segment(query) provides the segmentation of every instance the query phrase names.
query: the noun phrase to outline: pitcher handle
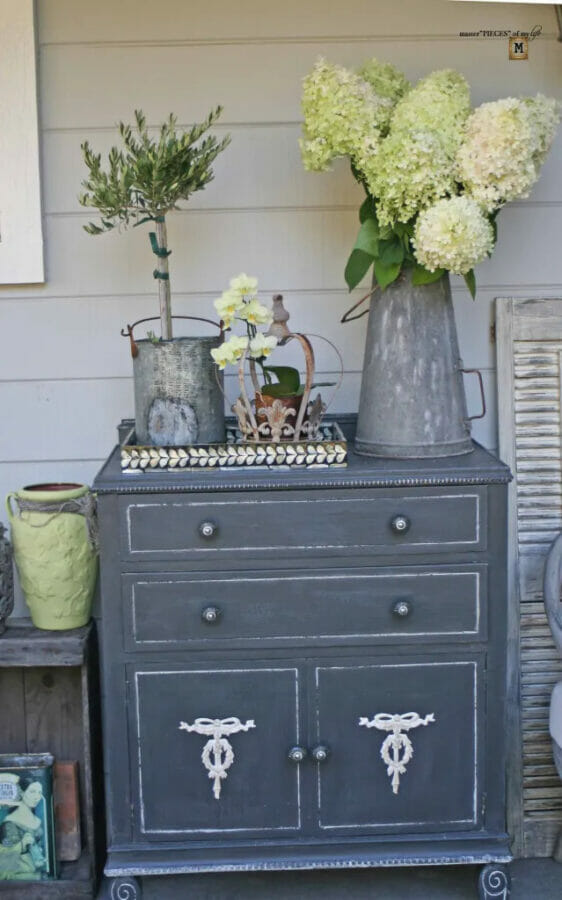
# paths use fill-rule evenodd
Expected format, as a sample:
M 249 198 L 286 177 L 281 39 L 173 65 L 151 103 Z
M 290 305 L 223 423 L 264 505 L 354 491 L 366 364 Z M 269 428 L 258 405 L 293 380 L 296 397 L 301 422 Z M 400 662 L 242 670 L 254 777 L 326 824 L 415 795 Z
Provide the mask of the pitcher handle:
M 467 421 L 471 421 L 483 418 L 486 414 L 487 411 L 483 381 L 482 375 L 480 370 L 475 368 L 468 369 L 464 368 L 460 368 L 460 372 L 464 374 L 475 374 L 478 379 L 481 399 L 482 411 L 480 414 L 467 417 Z

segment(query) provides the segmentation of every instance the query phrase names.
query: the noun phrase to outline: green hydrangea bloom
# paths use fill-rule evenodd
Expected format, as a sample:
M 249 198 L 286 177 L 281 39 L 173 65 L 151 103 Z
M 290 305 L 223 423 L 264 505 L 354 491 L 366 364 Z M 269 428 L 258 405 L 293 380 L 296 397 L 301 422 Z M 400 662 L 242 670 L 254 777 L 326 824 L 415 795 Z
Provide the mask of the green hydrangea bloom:
M 359 160 L 369 191 L 378 199 L 377 214 L 382 225 L 408 221 L 419 211 L 431 205 L 439 198 L 457 193 L 454 166 L 455 156 L 462 139 L 464 124 L 470 112 L 469 88 L 463 76 L 452 70 L 436 71 L 423 79 L 398 102 L 392 115 L 389 134 L 381 143 L 376 158 Z
M 311 72 L 304 80 L 302 107 L 304 118 L 304 135 L 300 142 L 302 156 L 305 169 L 319 171 L 327 169 L 333 158 L 348 155 L 353 160 L 358 150 L 368 144 L 372 147 L 378 142 L 381 123 L 387 121 L 391 101 L 376 94 L 370 84 L 346 68 L 329 64 L 323 59 L 319 59 Z
M 381 225 L 392 225 L 396 222 L 408 222 L 419 210 L 427 207 L 443 196 L 456 193 L 456 188 L 450 156 L 445 150 L 439 135 L 432 131 L 395 132 L 391 130 L 390 134 L 382 141 L 377 154 L 368 160 L 361 160 L 363 173 L 370 193 L 377 198 L 377 216 Z
M 375 92 L 379 97 L 388 99 L 391 103 L 386 107 L 388 114 L 385 122 L 381 121 L 380 126 L 383 131 L 388 127 L 394 106 L 410 89 L 410 83 L 399 69 L 389 63 L 381 63 L 375 57 L 358 69 L 358 75 L 364 80 L 370 84 Z
M 391 121 L 391 131 L 408 131 L 412 130 L 436 132 L 440 135 L 452 159 L 462 139 L 464 124 L 470 113 L 470 93 L 467 81 L 461 74 L 453 70 L 441 70 L 432 73 L 419 81 L 416 85 L 396 106 Z

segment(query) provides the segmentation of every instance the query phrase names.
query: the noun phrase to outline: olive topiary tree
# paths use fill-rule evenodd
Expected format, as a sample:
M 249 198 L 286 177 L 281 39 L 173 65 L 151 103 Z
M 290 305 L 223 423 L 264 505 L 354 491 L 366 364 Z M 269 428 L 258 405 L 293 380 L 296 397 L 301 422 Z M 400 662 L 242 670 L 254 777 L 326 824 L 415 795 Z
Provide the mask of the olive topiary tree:
M 158 138 L 152 139 L 149 134 L 145 117 L 141 110 L 135 110 L 136 134 L 131 126 L 121 122 L 118 127 L 124 148 L 112 147 L 109 153 L 107 169 L 102 168 L 101 155 L 93 152 L 87 140 L 81 146 L 84 159 L 90 175 L 82 183 L 85 192 L 78 197 L 83 206 L 97 208 L 101 217 L 100 224 L 90 223 L 84 227 L 89 234 L 97 235 L 119 226 L 137 226 L 147 222 L 154 222 L 155 230 L 149 233 L 152 252 L 157 256 L 157 265 L 153 274 L 158 281 L 161 325 L 161 339 L 172 339 L 171 297 L 169 275 L 166 218 L 167 212 L 179 208 L 178 201 L 188 199 L 191 194 L 204 188 L 213 178 L 211 163 L 230 141 L 229 135 L 220 140 L 211 135 L 200 140 L 221 115 L 222 107 L 218 106 L 204 121 L 185 131 L 176 131 L 176 117 L 172 114 L 160 128 Z

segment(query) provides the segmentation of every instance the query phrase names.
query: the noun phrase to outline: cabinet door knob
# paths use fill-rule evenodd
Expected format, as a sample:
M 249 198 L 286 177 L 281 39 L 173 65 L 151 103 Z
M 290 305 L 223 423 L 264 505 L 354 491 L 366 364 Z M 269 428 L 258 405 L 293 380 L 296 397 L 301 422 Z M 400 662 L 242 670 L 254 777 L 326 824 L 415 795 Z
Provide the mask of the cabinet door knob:
M 404 599 L 400 599 L 395 602 L 393 606 L 392 611 L 394 615 L 400 618 L 404 618 L 410 615 L 412 611 L 412 605 L 411 601 Z
M 206 539 L 210 539 L 214 537 L 218 531 L 218 526 L 214 522 L 208 521 L 203 521 L 199 526 L 199 533 L 202 537 Z
M 328 758 L 330 754 L 330 750 L 328 746 L 324 744 L 318 744 L 313 748 L 311 752 L 312 756 L 316 762 L 320 763 L 324 763 Z
M 407 533 L 410 528 L 411 524 L 410 519 L 404 515 L 401 514 L 394 516 L 390 523 L 390 527 L 395 534 L 400 535 Z
M 201 617 L 204 622 L 208 624 L 216 624 L 221 616 L 221 611 L 218 607 L 210 606 L 203 609 L 201 613 Z
M 296 745 L 289 750 L 288 754 L 288 758 L 291 762 L 298 763 L 302 762 L 305 758 L 307 754 L 306 748 Z

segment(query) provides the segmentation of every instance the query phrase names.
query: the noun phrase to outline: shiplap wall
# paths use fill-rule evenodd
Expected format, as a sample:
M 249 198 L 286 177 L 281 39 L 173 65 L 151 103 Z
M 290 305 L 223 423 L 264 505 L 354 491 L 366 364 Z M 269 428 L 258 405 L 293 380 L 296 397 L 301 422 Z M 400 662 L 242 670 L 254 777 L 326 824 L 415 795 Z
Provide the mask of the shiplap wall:
M 175 0 L 38 0 L 40 131 L 44 198 L 47 281 L 43 287 L 0 287 L 0 407 L 4 413 L 0 439 L 0 493 L 36 480 L 90 480 L 115 440 L 115 423 L 133 412 L 130 356 L 118 330 L 127 322 L 158 312 L 146 229 L 92 238 L 81 229 L 89 217 L 76 201 L 84 171 L 79 147 L 84 138 L 105 152 L 115 139 L 115 123 L 140 106 L 155 126 L 172 110 L 186 126 L 220 102 L 225 108 L 221 130 L 232 133 L 232 144 L 216 162 L 216 180 L 168 222 L 175 313 L 202 315 L 212 313 L 212 302 L 233 275 L 243 270 L 258 276 L 265 295 L 283 292 L 296 330 L 323 332 L 342 349 L 347 374 L 333 408 L 344 412 L 357 407 L 366 319 L 342 327 L 338 322 L 349 301 L 343 278 L 344 264 L 355 237 L 360 192 L 343 163 L 324 176 L 304 173 L 298 154 L 301 81 L 319 55 L 352 67 L 373 55 L 396 64 L 413 80 L 436 68 L 456 67 L 470 80 L 474 104 L 501 96 L 542 92 L 559 97 L 562 92 L 562 46 L 558 41 L 552 5 L 453 3 L 448 0 L 289 0 L 219 0 L 205 4 Z M 489 407 L 486 418 L 474 424 L 474 436 L 488 447 L 496 448 L 495 351 L 489 336 L 494 296 L 561 295 L 560 239 L 562 220 L 562 139 L 558 141 L 531 199 L 506 208 L 499 219 L 500 241 L 494 257 L 478 268 L 479 296 L 474 304 L 458 279 L 453 284 L 460 344 L 465 365 L 482 369 Z M 543 35 L 531 44 L 528 62 L 509 62 L 507 40 L 460 38 L 459 31 L 483 29 L 527 29 L 542 24 Z M 328 349 L 319 349 L 319 370 L 332 372 L 335 364 Z M 478 412 L 477 387 L 474 378 L 466 382 L 470 408 Z

